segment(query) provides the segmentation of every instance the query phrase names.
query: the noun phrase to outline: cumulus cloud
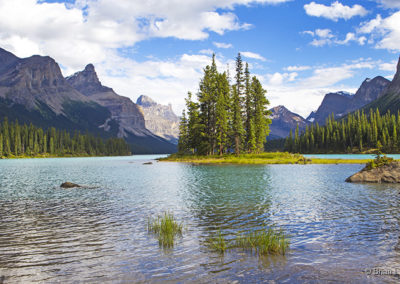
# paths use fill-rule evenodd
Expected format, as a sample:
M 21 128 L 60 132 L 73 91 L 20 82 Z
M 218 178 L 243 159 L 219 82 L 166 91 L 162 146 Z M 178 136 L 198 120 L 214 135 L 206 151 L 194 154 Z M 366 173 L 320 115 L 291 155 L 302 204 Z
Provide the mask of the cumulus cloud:
M 266 59 L 262 56 L 259 54 L 252 52 L 246 51 L 244 52 L 240 52 L 242 56 L 247 58 L 259 60 L 264 61 L 266 61 Z
M 347 20 L 355 16 L 364 16 L 369 12 L 365 8 L 360 5 L 356 4 L 351 7 L 343 5 L 338 1 L 336 1 L 329 6 L 326 6 L 322 4 L 318 4 L 314 2 L 304 5 L 305 10 L 308 15 L 318 17 L 323 17 L 334 21 L 338 21 L 339 19 L 343 19 Z
M 369 42 L 373 43 L 373 42 L 377 41 L 375 47 L 381 49 L 386 49 L 391 51 L 396 52 L 400 51 L 400 11 L 394 13 L 386 18 L 383 18 L 378 14 L 375 19 L 362 23 L 358 30 L 359 33 L 368 34 L 370 38 Z
M 133 50 L 137 43 L 146 39 L 170 37 L 187 40 L 202 40 L 208 38 L 211 33 L 222 35 L 227 32 L 251 28 L 251 24 L 240 21 L 234 11 L 237 6 L 279 4 L 292 0 L 194 0 L 190 1 L 170 0 L 153 0 L 145 1 L 137 0 L 125 1 L 103 0 L 77 0 L 69 4 L 44 2 L 35 0 L 0 0 L 0 46 L 23 58 L 34 54 L 49 55 L 62 65 L 64 75 L 68 75 L 83 68 L 89 62 L 94 63 L 102 81 L 113 88 L 120 94 L 134 99 L 141 94 L 146 94 L 163 103 L 171 102 L 179 108 L 183 103 L 187 90 L 195 91 L 203 67 L 209 63 L 211 50 L 203 50 L 197 54 L 184 54 L 177 58 L 169 58 L 161 60 L 152 58 L 140 63 L 129 58 L 120 50 Z M 226 68 L 226 61 L 221 68 Z

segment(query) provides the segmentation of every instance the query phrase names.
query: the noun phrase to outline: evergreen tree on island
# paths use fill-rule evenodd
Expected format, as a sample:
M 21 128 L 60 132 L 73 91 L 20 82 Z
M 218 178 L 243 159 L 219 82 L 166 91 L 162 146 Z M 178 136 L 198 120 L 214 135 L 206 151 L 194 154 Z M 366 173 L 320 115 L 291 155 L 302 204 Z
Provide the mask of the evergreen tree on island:
M 199 85 L 199 90 L 196 96 L 197 100 L 193 100 L 193 95 L 189 92 L 186 101 L 186 110 L 181 119 L 179 145 L 179 152 L 203 155 L 225 154 L 233 152 L 237 155 L 241 153 L 259 153 L 263 151 L 266 138 L 269 133 L 269 125 L 272 121 L 267 117 L 270 113 L 267 107 L 269 103 L 266 97 L 266 92 L 257 78 L 250 76 L 249 68 L 247 62 L 244 71 L 240 52 L 236 59 L 236 66 L 235 85 L 230 85 L 228 72 L 218 73 L 214 54 L 211 64 L 202 69 L 204 73 Z

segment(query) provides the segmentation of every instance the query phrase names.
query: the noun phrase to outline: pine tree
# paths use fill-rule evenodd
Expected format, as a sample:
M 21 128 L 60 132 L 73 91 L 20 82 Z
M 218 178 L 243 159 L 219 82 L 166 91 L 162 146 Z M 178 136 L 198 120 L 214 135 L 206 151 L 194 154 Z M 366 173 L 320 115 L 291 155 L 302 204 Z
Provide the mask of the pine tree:
M 256 148 L 258 153 L 264 151 L 264 144 L 266 141 L 266 137 L 269 133 L 269 125 L 272 121 L 267 117 L 270 113 L 267 108 L 269 102 L 265 96 L 266 92 L 263 88 L 259 80 L 254 76 L 251 83 L 251 91 L 253 99 L 254 109 L 254 124 L 255 134 Z
M 249 152 L 253 151 L 250 149 L 254 149 L 257 147 L 253 144 L 257 142 L 255 142 L 255 136 L 254 115 L 255 115 L 254 110 L 254 99 L 252 96 L 251 86 L 250 81 L 250 74 L 248 66 L 248 62 L 247 64 L 246 62 L 244 75 L 245 89 L 245 121 L 246 139 L 245 143 L 247 152 L 248 151 Z
M 189 149 L 188 144 L 188 123 L 185 110 L 183 110 L 181 120 L 180 118 L 179 132 L 178 151 L 178 152 L 183 153 L 187 151 Z
M 227 147 L 228 141 L 229 114 L 228 111 L 229 106 L 227 103 L 229 99 L 230 94 L 230 90 L 229 83 L 227 78 L 226 73 L 218 74 L 218 87 L 216 109 L 216 122 L 217 142 L 217 146 L 219 149 L 219 153 L 221 156 Z
M 243 122 L 242 112 L 243 106 L 243 97 L 244 89 L 243 80 L 244 82 L 243 73 L 243 65 L 240 53 L 239 52 L 236 61 L 236 73 L 235 78 L 236 84 L 234 85 L 232 110 L 233 120 L 232 128 L 233 133 L 235 149 L 235 154 L 240 154 L 242 146 L 243 141 L 243 137 L 245 133 Z

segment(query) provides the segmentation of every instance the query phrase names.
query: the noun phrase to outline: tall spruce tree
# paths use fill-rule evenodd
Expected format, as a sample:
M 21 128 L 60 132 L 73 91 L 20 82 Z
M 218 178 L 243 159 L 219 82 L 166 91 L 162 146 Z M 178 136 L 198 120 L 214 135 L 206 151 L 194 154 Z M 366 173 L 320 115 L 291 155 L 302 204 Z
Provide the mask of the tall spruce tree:
M 186 152 L 189 147 L 188 146 L 188 123 L 185 110 L 183 110 L 182 115 L 180 120 L 179 129 L 179 135 L 178 148 L 178 152 L 182 153 Z
M 244 90 L 243 63 L 239 52 L 236 61 L 236 71 L 235 80 L 236 84 L 234 85 L 233 98 L 232 113 L 233 117 L 232 130 L 234 139 L 235 151 L 236 155 L 240 154 L 242 148 L 242 144 L 244 141 L 243 137 L 245 133 L 243 122 L 243 100 Z
M 217 145 L 220 156 L 223 154 L 228 145 L 229 117 L 229 106 L 230 88 L 228 79 L 226 73 L 218 74 L 218 89 L 217 93 L 216 114 L 216 123 Z
M 254 122 L 256 149 L 258 153 L 262 152 L 264 149 L 264 144 L 266 141 L 266 137 L 269 133 L 269 125 L 272 121 L 267 117 L 270 115 L 270 111 L 268 111 L 267 106 L 270 104 L 266 97 L 266 90 L 264 90 L 259 80 L 254 76 L 251 83 L 251 91 L 253 99 L 254 113 Z
M 189 150 L 193 153 L 204 155 L 223 154 L 233 150 L 237 155 L 244 149 L 250 152 L 262 152 L 264 146 L 265 138 L 269 131 L 269 123 L 267 107 L 268 101 L 265 96 L 266 92 L 262 87 L 260 82 L 255 77 L 250 80 L 250 73 L 246 64 L 245 74 L 243 78 L 243 64 L 239 53 L 236 62 L 236 73 L 234 86 L 230 86 L 228 73 L 219 73 L 217 69 L 214 55 L 212 59 L 212 64 L 204 68 L 204 74 L 200 82 L 196 103 L 190 91 L 186 100 L 187 118 L 183 117 L 181 122 L 179 148 L 182 153 Z

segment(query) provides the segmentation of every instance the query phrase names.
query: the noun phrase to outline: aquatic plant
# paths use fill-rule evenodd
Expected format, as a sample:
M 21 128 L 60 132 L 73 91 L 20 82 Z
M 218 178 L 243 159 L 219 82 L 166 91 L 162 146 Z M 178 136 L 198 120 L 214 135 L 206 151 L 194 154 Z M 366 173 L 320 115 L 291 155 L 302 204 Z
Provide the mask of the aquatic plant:
M 208 247 L 212 250 L 223 254 L 230 249 L 242 249 L 248 251 L 254 252 L 260 255 L 278 254 L 285 255 L 286 252 L 289 246 L 289 241 L 282 231 L 277 231 L 271 228 L 258 231 L 247 232 L 237 235 L 234 240 L 227 240 L 220 230 L 213 236 L 207 240 Z
M 289 245 L 289 242 L 282 231 L 276 231 L 271 228 L 267 230 L 249 232 L 245 234 L 238 235 L 234 243 L 234 247 L 243 249 L 253 251 L 260 255 L 276 254 L 280 254 L 285 255 L 287 249 Z
M 219 253 L 224 254 L 225 252 L 228 248 L 228 242 L 222 234 L 220 229 L 216 235 L 211 237 L 207 242 L 210 249 Z
M 168 212 L 166 212 L 162 215 L 157 216 L 157 218 L 148 218 L 147 228 L 148 232 L 155 234 L 158 237 L 159 245 L 164 248 L 169 248 L 174 246 L 176 236 L 182 236 L 183 228 L 183 224 L 176 221 L 174 215 Z

